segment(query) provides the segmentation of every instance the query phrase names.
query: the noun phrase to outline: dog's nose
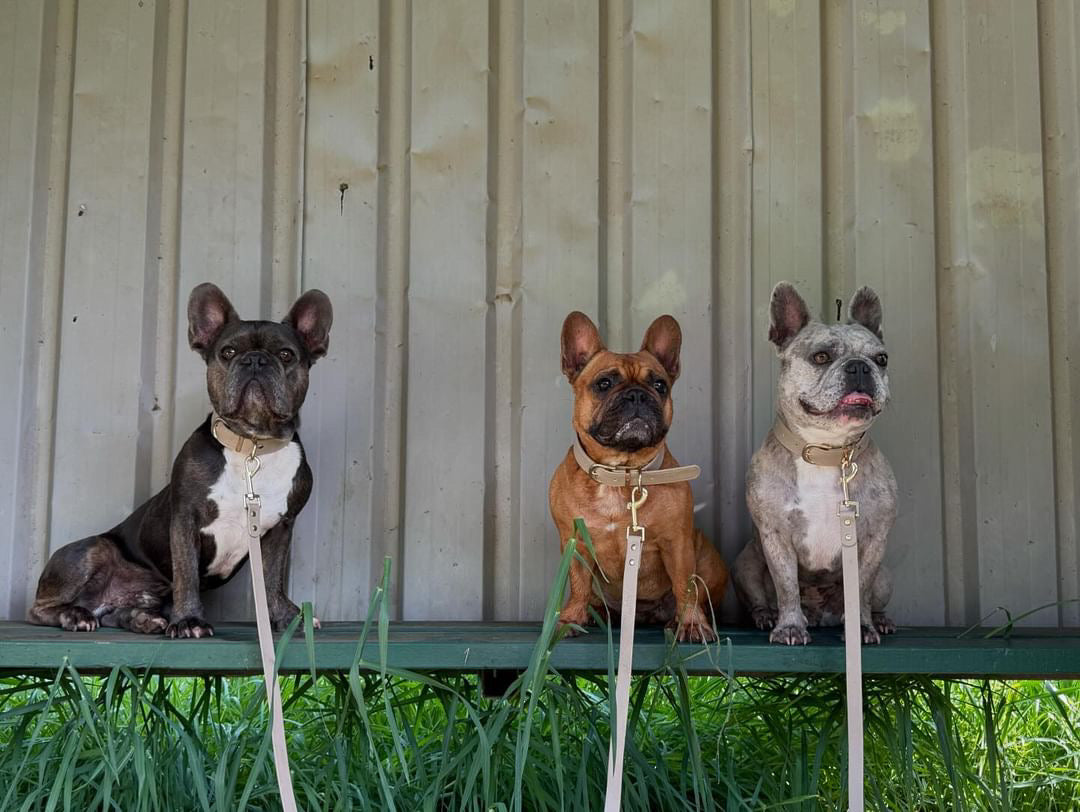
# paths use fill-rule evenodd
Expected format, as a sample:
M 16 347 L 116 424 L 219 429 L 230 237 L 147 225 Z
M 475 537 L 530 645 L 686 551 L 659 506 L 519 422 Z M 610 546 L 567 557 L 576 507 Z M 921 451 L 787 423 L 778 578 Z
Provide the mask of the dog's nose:
M 642 390 L 638 388 L 632 388 L 627 390 L 624 396 L 624 401 L 631 404 L 640 404 L 645 402 L 646 398 L 646 393 Z
M 262 351 L 250 351 L 241 357 L 240 362 L 242 366 L 260 369 L 268 365 L 271 360 L 269 355 Z
M 865 361 L 858 359 L 854 359 L 845 364 L 844 369 L 845 375 L 852 385 L 852 391 L 867 391 L 866 387 L 872 384 L 870 364 Z

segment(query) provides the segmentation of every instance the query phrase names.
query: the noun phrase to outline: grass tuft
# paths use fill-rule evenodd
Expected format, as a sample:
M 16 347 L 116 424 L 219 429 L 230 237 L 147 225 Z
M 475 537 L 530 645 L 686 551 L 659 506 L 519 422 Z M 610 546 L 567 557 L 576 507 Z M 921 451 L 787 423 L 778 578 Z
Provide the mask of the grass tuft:
M 549 659 L 569 563 L 580 552 L 570 543 L 560 565 L 531 665 L 500 699 L 484 697 L 475 676 L 419 674 L 387 667 L 385 648 L 388 620 L 384 586 L 376 590 L 349 673 L 282 677 L 286 727 L 298 805 L 305 810 L 542 810 L 602 808 L 615 672 L 578 677 L 553 671 Z M 0 809 L 142 812 L 278 810 L 264 689 L 261 678 L 170 678 L 118 668 L 105 677 L 83 677 L 65 663 L 51 679 L 31 676 L 0 678 Z M 722 641 L 707 653 L 717 667 L 717 677 L 687 677 L 673 643 L 670 665 L 661 672 L 636 678 L 632 689 L 624 809 L 831 810 L 845 807 L 844 678 L 813 676 L 746 678 L 725 674 L 727 644 Z M 912 676 L 865 680 L 867 808 L 882 810 L 1066 810 L 1080 808 L 1080 729 L 1077 682 L 941 681 Z M 382 644 L 378 663 L 361 660 L 364 641 L 374 632 Z M 303 634 L 311 641 L 310 606 L 304 608 Z

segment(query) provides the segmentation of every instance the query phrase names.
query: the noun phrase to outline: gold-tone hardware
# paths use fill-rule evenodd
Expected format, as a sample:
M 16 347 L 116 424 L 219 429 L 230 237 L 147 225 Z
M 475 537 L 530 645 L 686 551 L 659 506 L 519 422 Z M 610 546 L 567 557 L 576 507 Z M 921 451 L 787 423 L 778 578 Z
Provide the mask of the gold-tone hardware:
M 638 511 L 645 503 L 648 497 L 648 489 L 640 485 L 640 471 L 639 474 L 639 484 L 632 489 L 630 501 L 626 504 L 631 513 L 631 524 L 628 530 L 641 530 L 638 519 Z
M 624 484 L 620 487 L 630 487 L 632 482 L 632 477 L 635 472 L 633 469 L 626 469 L 619 467 L 608 466 L 598 463 L 594 463 L 587 471 L 588 475 L 595 481 L 600 482 L 595 472 L 602 471 L 612 475 L 624 477 Z M 637 471 L 640 480 L 641 472 Z

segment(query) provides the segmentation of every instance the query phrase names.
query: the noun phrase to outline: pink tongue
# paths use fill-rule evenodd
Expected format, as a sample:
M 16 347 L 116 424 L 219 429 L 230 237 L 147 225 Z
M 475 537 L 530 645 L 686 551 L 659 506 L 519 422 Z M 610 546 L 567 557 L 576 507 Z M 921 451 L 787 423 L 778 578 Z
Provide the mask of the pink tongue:
M 872 405 L 872 398 L 866 394 L 862 393 L 849 393 L 840 400 L 841 404 L 850 405 L 863 405 L 867 406 Z

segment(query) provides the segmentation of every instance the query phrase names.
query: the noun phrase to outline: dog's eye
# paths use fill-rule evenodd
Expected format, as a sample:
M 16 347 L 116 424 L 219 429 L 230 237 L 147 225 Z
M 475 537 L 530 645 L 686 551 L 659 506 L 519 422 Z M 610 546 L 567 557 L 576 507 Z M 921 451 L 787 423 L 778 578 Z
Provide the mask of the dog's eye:
M 880 353 L 874 358 L 875 362 L 879 367 L 883 368 L 887 367 L 888 357 L 886 353 Z
M 824 351 L 819 351 L 812 356 L 813 363 L 817 365 L 824 365 L 830 361 L 830 354 Z
M 230 347 L 226 347 L 221 350 L 220 354 L 223 359 L 227 361 L 232 359 L 236 354 L 235 348 Z
M 599 391 L 606 391 L 610 389 L 612 385 L 611 378 L 604 377 L 597 380 L 596 386 Z
M 289 363 L 293 360 L 295 356 L 292 350 L 285 348 L 279 350 L 277 354 L 280 360 L 284 363 Z
M 666 395 L 668 388 L 666 383 L 662 380 L 658 380 L 653 383 L 653 387 L 661 396 Z

